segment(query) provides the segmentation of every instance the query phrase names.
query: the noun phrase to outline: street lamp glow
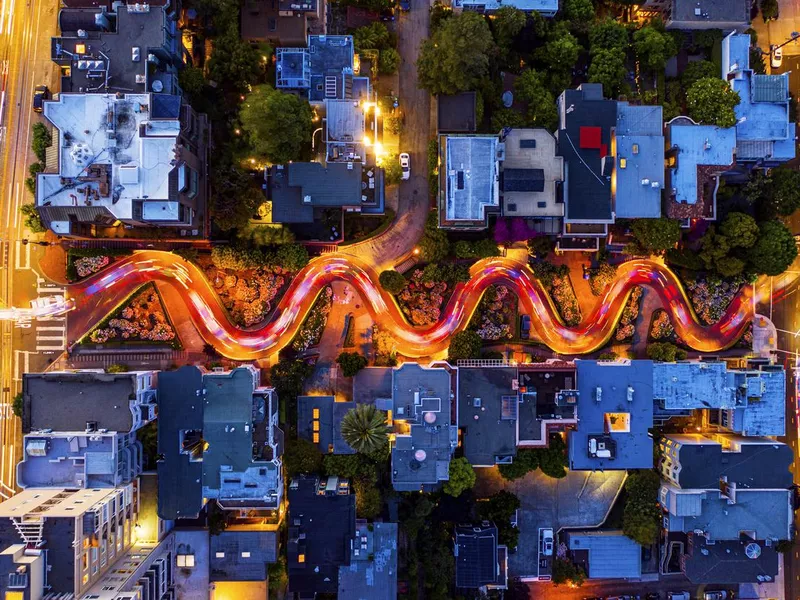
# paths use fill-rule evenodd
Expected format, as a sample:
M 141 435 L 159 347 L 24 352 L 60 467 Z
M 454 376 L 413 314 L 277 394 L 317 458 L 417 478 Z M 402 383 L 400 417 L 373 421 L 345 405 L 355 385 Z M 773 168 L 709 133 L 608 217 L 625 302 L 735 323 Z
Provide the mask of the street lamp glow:
M 363 142 L 365 146 L 369 146 L 371 145 L 371 141 L 370 138 L 365 136 Z

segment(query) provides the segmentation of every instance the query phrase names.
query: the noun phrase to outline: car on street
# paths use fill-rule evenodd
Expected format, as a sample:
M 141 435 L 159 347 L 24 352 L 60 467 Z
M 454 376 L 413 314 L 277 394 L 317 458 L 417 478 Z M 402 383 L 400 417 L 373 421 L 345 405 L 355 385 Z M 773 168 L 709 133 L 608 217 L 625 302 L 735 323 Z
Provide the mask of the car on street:
M 770 48 L 770 62 L 771 68 L 776 69 L 781 67 L 782 63 L 782 48 L 772 45 Z
M 658 592 L 651 592 L 646 594 L 645 599 L 646 600 L 660 600 L 660 593 Z
M 520 317 L 520 337 L 523 339 L 529 339 L 530 335 L 530 331 L 531 323 L 530 316 L 526 314 L 522 314 Z
M 706 591 L 703 595 L 703 600 L 727 600 L 731 597 L 726 590 L 720 590 L 718 591 Z
M 407 181 L 410 177 L 410 157 L 408 153 L 401 153 L 399 156 L 399 160 L 402 172 L 402 179 Z
M 399 3 L 400 9 L 405 12 L 410 11 L 410 0 L 400 0 Z
M 552 556 L 553 552 L 554 539 L 553 534 L 553 528 L 550 528 L 542 530 L 541 535 L 542 539 L 541 543 L 542 547 L 542 553 L 546 556 Z
M 688 591 L 682 591 L 680 592 L 668 592 L 667 596 L 668 600 L 691 600 L 691 597 Z
M 43 112 L 44 101 L 50 99 L 50 93 L 48 87 L 45 85 L 39 85 L 35 87 L 33 99 L 33 111 L 39 113 Z

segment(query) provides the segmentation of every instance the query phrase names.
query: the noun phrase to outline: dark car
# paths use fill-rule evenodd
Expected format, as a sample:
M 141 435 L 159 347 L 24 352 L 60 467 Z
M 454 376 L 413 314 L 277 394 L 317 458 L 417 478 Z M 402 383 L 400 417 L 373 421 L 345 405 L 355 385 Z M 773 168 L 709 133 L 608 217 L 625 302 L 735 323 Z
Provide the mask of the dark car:
M 399 0 L 399 6 L 401 10 L 406 12 L 410 10 L 411 6 L 410 5 L 410 0 Z
M 44 105 L 44 101 L 50 98 L 50 93 L 48 87 L 45 85 L 39 85 L 35 87 L 33 99 L 33 110 L 38 113 L 42 113 Z
M 520 337 L 523 339 L 529 339 L 530 335 L 530 331 L 531 323 L 530 316 L 526 314 L 522 314 L 520 317 Z

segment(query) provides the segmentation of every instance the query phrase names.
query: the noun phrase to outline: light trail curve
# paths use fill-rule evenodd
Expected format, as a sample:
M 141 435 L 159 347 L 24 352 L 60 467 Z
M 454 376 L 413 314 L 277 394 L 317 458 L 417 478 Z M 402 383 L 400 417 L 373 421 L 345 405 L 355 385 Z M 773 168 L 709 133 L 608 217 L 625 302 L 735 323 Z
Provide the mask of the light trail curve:
M 621 265 L 611 286 L 579 325 L 572 327 L 564 325 L 549 295 L 527 266 L 505 258 L 484 259 L 473 265 L 469 282 L 457 284 L 440 320 L 430 327 L 414 327 L 409 324 L 392 296 L 379 287 L 377 273 L 354 257 L 331 254 L 316 258 L 297 274 L 279 303 L 272 321 L 255 330 L 244 330 L 234 325 L 202 270 L 196 265 L 168 252 L 140 251 L 82 282 L 69 287 L 68 292 L 78 309 L 91 298 L 95 305 L 113 306 L 119 302 L 118 288 L 153 281 L 163 282 L 176 288 L 184 301 L 188 313 L 203 338 L 230 359 L 246 360 L 264 357 L 290 344 L 322 289 L 333 281 L 346 281 L 358 291 L 376 324 L 390 332 L 396 340 L 398 353 L 410 357 L 430 356 L 447 348 L 451 336 L 467 326 L 484 291 L 492 284 L 506 284 L 519 296 L 523 309 L 531 315 L 532 334 L 559 354 L 585 354 L 601 348 L 612 336 L 633 287 L 644 286 L 654 290 L 670 315 L 677 334 L 689 347 L 702 352 L 717 352 L 733 345 L 744 332 L 753 317 L 752 288 L 746 285 L 735 297 L 720 320 L 707 328 L 700 324 L 680 282 L 672 271 L 659 263 L 647 260 L 633 260 Z

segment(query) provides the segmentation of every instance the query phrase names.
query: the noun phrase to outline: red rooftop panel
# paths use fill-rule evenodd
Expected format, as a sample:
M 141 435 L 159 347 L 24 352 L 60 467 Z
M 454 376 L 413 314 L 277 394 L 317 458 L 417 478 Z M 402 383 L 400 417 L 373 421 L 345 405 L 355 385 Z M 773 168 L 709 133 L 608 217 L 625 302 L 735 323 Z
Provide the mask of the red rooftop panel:
M 601 127 L 585 126 L 580 128 L 580 148 L 585 149 L 601 149 Z

